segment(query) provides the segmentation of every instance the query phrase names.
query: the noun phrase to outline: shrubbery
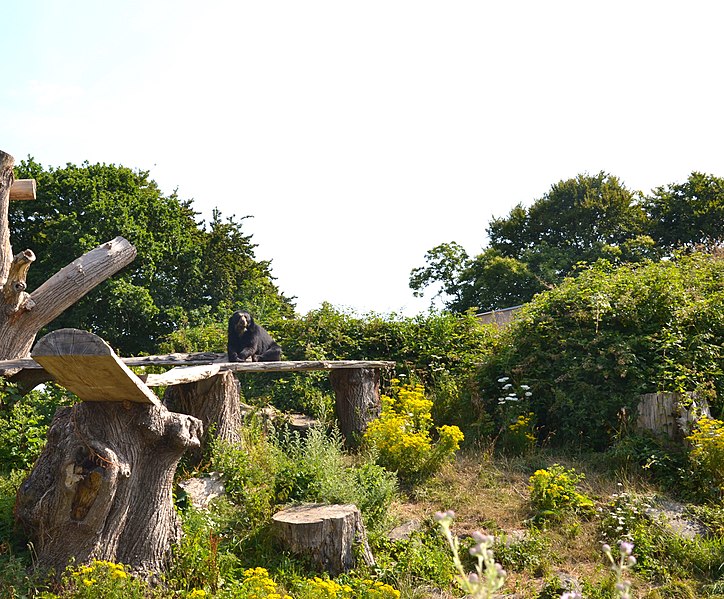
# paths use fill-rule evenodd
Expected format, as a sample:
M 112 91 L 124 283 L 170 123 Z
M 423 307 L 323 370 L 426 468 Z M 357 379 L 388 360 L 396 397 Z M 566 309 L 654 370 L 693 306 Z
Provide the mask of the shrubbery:
M 495 415 L 500 373 L 509 373 L 513 384 L 528 383 L 536 399 L 531 405 L 539 435 L 558 445 L 571 444 L 599 449 L 608 447 L 616 433 L 635 412 L 639 394 L 658 391 L 696 392 L 708 399 L 715 414 L 721 413 L 724 381 L 720 375 L 724 364 L 724 260 L 710 255 L 692 254 L 669 261 L 615 267 L 607 262 L 599 262 L 553 289 L 539 295 L 521 310 L 519 317 L 502 333 L 495 347 L 484 359 L 480 371 L 480 391 L 485 412 Z
M 364 437 L 366 442 L 376 451 L 378 462 L 389 470 L 397 473 L 405 480 L 413 480 L 432 474 L 446 461 L 451 459 L 459 448 L 464 436 L 457 426 L 444 425 L 437 428 L 437 441 L 432 440 L 431 432 L 433 424 L 431 413 L 433 402 L 425 397 L 423 385 L 402 385 L 396 378 L 392 383 L 392 394 L 382 396 L 382 412 L 379 418 L 370 423 Z

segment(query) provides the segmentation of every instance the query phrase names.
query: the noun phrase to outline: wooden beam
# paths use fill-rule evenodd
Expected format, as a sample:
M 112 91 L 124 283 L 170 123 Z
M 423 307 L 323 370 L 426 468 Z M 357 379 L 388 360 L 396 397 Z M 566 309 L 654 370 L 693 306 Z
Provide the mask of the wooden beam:
M 206 365 L 183 367 L 175 367 L 162 374 L 156 374 L 140 375 L 139 377 L 148 387 L 168 386 L 189 383 L 207 379 L 218 374 L 220 369 L 218 364 Z
M 220 371 L 228 370 L 238 372 L 278 372 L 301 371 L 328 370 L 358 368 L 367 368 L 386 369 L 395 367 L 395 361 L 340 360 L 314 361 L 247 362 L 226 362 L 226 353 L 202 352 L 195 353 L 180 353 L 135 357 L 118 358 L 127 366 L 183 366 L 218 365 Z M 0 371 L 12 369 L 37 369 L 43 367 L 31 358 L 20 358 L 20 359 L 0 361 Z
M 142 403 L 149 403 L 160 406 L 161 402 L 151 390 L 123 363 L 104 340 L 90 332 L 73 329 L 59 329 L 46 335 L 37 342 L 32 353 L 33 359 L 52 375 L 57 382 L 74 393 L 83 401 L 126 401 Z
M 9 200 L 36 200 L 36 179 L 18 179 L 13 182 L 10 191 Z

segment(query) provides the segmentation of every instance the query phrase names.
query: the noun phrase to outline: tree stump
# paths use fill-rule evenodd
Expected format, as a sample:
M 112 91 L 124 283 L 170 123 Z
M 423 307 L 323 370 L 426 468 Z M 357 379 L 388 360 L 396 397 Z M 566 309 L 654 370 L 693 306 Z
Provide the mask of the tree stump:
M 240 439 L 239 431 L 242 424 L 240 401 L 240 385 L 233 372 L 226 371 L 207 379 L 195 382 L 169 386 L 164 393 L 163 402 L 169 410 L 191 415 L 200 420 L 204 426 L 200 447 L 191 451 L 192 461 L 198 464 L 208 440 L 208 435 L 213 433 L 214 437 L 233 443 L 238 443 Z
M 380 415 L 381 407 L 379 389 L 380 373 L 378 368 L 344 368 L 330 371 L 330 379 L 335 395 L 336 411 L 340 430 L 345 440 L 346 446 L 351 449 L 359 446 L 369 423 Z
M 148 403 L 118 402 L 82 402 L 73 406 L 59 409 L 50 427 L 47 442 L 30 475 L 19 489 L 16 504 L 16 516 L 27 532 L 37 553 L 36 567 L 61 573 L 72 558 L 81 564 L 96 559 L 125 563 L 136 573 L 147 574 L 161 571 L 168 563 L 171 547 L 181 538 L 180 522 L 174 509 L 172 495 L 174 471 L 183 452 L 200 444 L 201 422 L 190 416 L 170 412 L 164 407 Z
M 277 513 L 272 517 L 276 535 L 284 546 L 292 552 L 310 557 L 319 568 L 334 576 L 351 569 L 355 564 L 353 545 L 360 544 L 363 561 L 369 565 L 374 565 L 374 559 L 368 545 L 365 530 L 359 509 L 354 505 L 303 504 L 290 507 Z

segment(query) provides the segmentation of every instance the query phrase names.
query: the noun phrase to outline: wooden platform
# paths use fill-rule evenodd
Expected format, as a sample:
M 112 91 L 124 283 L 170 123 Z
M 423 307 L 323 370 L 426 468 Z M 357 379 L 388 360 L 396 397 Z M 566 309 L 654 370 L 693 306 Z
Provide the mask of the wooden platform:
M 33 359 L 45 369 L 57 382 L 71 391 L 84 401 L 128 401 L 161 405 L 157 397 L 118 357 L 103 339 L 91 333 L 74 329 L 60 329 L 50 333 L 39 340 L 32 352 Z
M 251 373 L 256 372 L 292 372 L 367 369 L 389 369 L 395 366 L 395 361 L 353 360 L 292 361 L 264 362 L 228 362 L 226 353 L 205 352 L 183 353 L 121 358 L 115 354 L 110 346 L 101 338 L 89 332 L 75 329 L 60 329 L 50 333 L 38 341 L 31 353 L 31 358 L 0 361 L 0 373 L 21 369 L 36 370 L 45 370 L 51 378 L 88 401 L 112 401 L 125 400 L 157 403 L 157 399 L 148 387 L 168 386 L 204 380 L 224 371 Z M 130 366 L 173 366 L 167 372 L 160 374 L 136 375 L 130 370 Z

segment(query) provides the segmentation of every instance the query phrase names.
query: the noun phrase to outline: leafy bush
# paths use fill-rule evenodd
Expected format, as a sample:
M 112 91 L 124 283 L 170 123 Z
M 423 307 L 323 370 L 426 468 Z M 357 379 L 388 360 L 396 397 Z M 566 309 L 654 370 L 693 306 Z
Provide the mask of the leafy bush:
M 722 408 L 724 379 L 719 374 L 724 366 L 724 259 L 709 255 L 693 254 L 665 262 L 630 264 L 615 267 L 602 260 L 551 290 L 537 295 L 501 334 L 495 347 L 482 360 L 479 382 L 483 408 L 489 414 L 496 414 L 500 372 L 508 372 L 513 380 L 526 380 L 537 398 L 531 406 L 540 435 L 557 444 L 573 444 L 596 449 L 605 449 L 635 410 L 639 394 L 653 391 L 698 392 L 709 400 L 716 415 Z
M 442 426 L 437 429 L 439 439 L 433 444 L 430 432 L 433 426 L 431 411 L 433 402 L 425 398 L 424 387 L 420 385 L 401 385 L 398 380 L 393 380 L 393 395 L 381 397 L 382 411 L 379 418 L 370 423 L 364 436 L 365 440 L 376 452 L 379 463 L 388 469 L 396 472 L 403 478 L 412 480 L 432 474 L 459 449 L 464 434 L 455 426 Z
M 226 492 L 237 509 L 236 517 L 239 527 L 250 533 L 256 527 L 267 521 L 271 514 L 275 505 L 275 478 L 283 457 L 276 446 L 271 442 L 257 422 L 241 428 L 241 443 L 235 444 L 218 440 L 213 441 L 210 469 L 223 473 Z
M 357 459 L 359 463 L 353 466 L 343 450 L 343 443 L 340 433 L 335 429 L 329 433 L 320 427 L 314 427 L 303 437 L 298 434 L 285 435 L 276 440 L 281 456 L 275 482 L 276 500 L 280 502 L 297 501 L 339 503 L 353 503 L 361 510 L 367 527 L 373 529 L 381 525 L 387 517 L 387 509 L 397 493 L 397 480 L 395 475 L 361 456 Z
M 45 443 L 48 429 L 57 408 L 61 405 L 70 404 L 73 400 L 68 392 L 50 383 L 42 390 L 35 390 L 24 396 L 20 395 L 15 385 L 6 382 L 0 377 L 0 471 L 9 472 L 15 469 L 26 469 L 33 463 L 40 453 Z
M 556 520 L 568 513 L 587 514 L 591 512 L 594 504 L 591 499 L 577 491 L 576 487 L 586 476 L 582 473 L 577 473 L 573 468 L 567 469 L 557 463 L 545 469 L 539 469 L 529 479 L 530 500 L 537 521 Z
M 689 457 L 693 469 L 711 481 L 718 491 L 720 497 L 724 492 L 724 422 L 711 418 L 703 417 L 698 420 L 692 433 L 686 438 L 690 445 Z

